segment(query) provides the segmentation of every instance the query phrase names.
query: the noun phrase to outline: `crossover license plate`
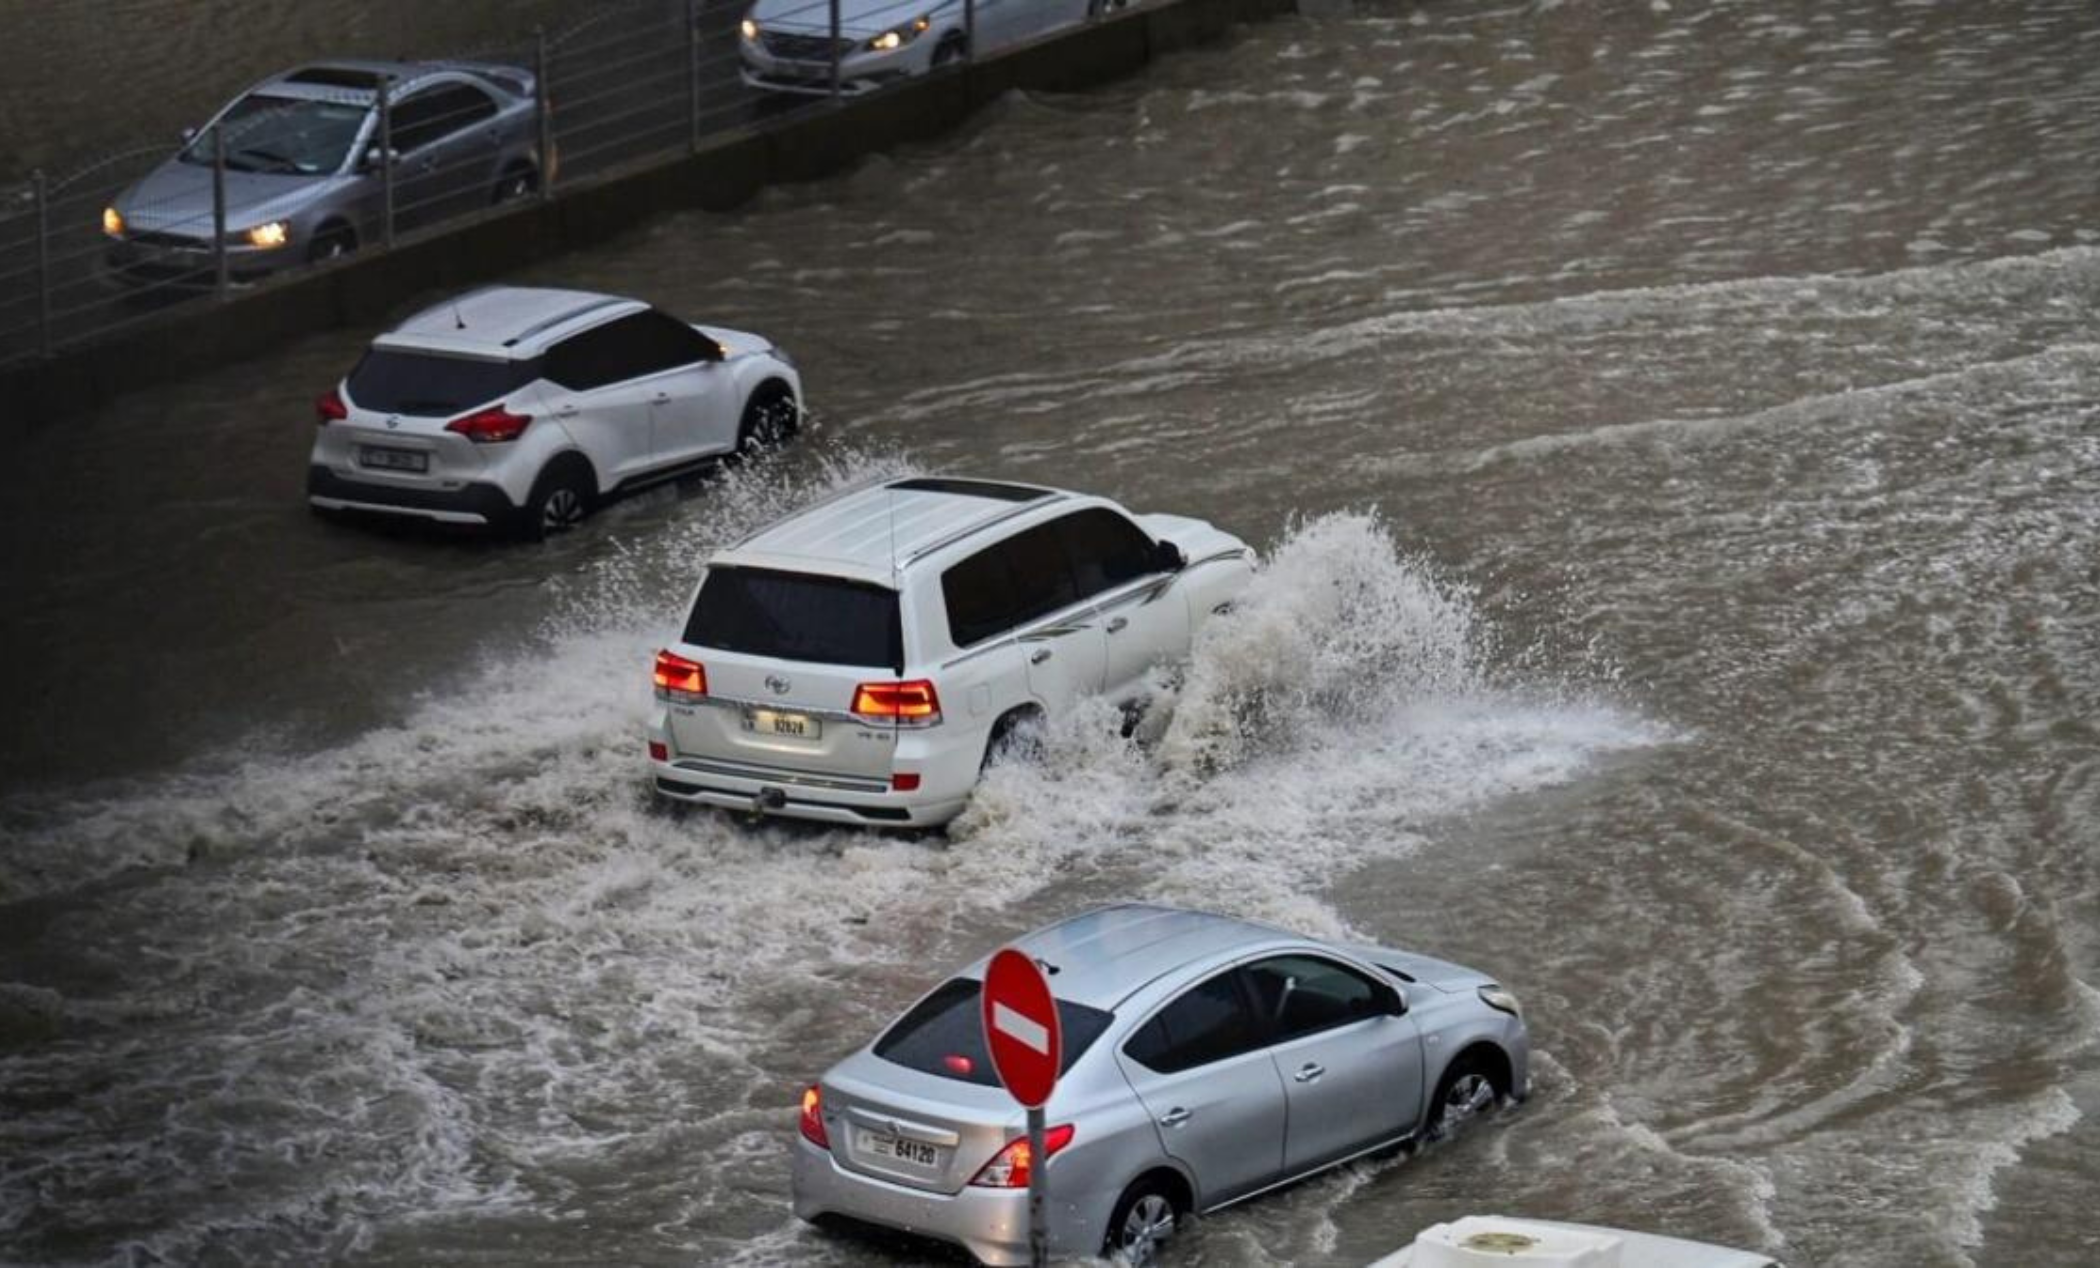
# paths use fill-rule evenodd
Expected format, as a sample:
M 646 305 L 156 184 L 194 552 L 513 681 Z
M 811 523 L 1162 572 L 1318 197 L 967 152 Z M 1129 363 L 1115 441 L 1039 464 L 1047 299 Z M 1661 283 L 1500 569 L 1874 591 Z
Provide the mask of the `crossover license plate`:
M 803 714 L 764 709 L 747 710 L 743 716 L 744 729 L 760 733 L 806 739 L 820 738 L 822 733 L 821 720 Z
M 923 1167 L 935 1167 L 938 1163 L 938 1150 L 934 1146 L 915 1141 L 881 1135 L 863 1134 L 860 1139 L 863 1151 L 873 1156 L 892 1159 Z
M 379 447 L 363 446 L 358 451 L 359 464 L 367 468 L 420 473 L 428 472 L 429 454 L 420 451 Z

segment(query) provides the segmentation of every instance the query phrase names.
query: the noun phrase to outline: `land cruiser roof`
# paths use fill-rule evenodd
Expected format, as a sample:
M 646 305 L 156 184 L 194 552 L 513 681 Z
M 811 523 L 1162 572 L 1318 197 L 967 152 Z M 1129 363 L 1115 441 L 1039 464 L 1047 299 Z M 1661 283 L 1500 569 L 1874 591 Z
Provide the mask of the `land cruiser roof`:
M 375 346 L 403 350 L 417 350 L 509 360 L 525 360 L 538 356 L 562 338 L 647 308 L 642 302 L 594 293 L 559 289 L 491 286 L 431 306 L 375 340 Z
M 1043 487 L 960 479 L 912 477 L 857 487 L 776 522 L 715 556 L 710 565 L 761 567 L 838 575 L 894 587 L 901 572 L 918 560 L 1071 494 Z

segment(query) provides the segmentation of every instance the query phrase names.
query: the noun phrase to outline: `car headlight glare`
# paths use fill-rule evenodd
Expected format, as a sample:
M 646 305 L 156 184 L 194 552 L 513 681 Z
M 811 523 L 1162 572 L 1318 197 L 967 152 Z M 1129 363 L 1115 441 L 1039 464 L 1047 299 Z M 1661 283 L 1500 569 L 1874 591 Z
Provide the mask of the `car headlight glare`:
M 885 31 L 868 41 L 867 46 L 871 51 L 882 52 L 892 51 L 915 40 L 931 28 L 932 23 L 930 15 L 921 15 L 907 24 Z
M 740 32 L 743 39 L 747 41 L 755 42 L 759 39 L 761 32 L 759 25 L 752 19 L 747 17 L 740 23 Z
M 243 236 L 252 246 L 262 249 L 275 249 L 286 245 L 290 237 L 289 225 L 281 220 L 257 225 L 247 230 Z
M 1515 995 L 1499 985 L 1487 985 L 1479 988 L 1478 992 L 1480 999 L 1490 1007 L 1514 1016 L 1521 1016 L 1519 1003 Z
M 106 207 L 102 214 L 102 227 L 105 234 L 111 237 L 121 237 L 125 230 L 126 224 L 123 215 L 114 207 Z

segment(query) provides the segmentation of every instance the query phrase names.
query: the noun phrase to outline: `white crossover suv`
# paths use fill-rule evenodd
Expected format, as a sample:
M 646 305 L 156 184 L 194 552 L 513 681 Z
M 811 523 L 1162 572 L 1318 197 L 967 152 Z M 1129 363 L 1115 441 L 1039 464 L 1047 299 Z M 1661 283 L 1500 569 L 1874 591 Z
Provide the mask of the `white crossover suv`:
M 987 762 L 1024 724 L 1063 712 L 1087 694 L 1126 700 L 1142 694 L 1147 669 L 1187 656 L 1195 631 L 1249 583 L 1255 555 L 1242 541 L 1202 521 L 1170 515 L 1134 515 L 1103 498 L 1039 487 L 966 479 L 914 477 L 857 488 L 783 519 L 709 559 L 678 642 L 658 653 L 648 748 L 655 788 L 667 798 L 856 825 L 935 825 L 960 813 Z
M 802 383 L 789 356 L 758 335 L 686 323 L 637 300 L 557 289 L 491 287 L 431 307 L 378 338 L 346 379 L 319 398 L 308 488 L 311 506 L 326 512 L 361 511 L 520 530 L 531 537 L 571 527 L 606 499 L 676 476 L 720 455 L 783 440 L 799 427 Z

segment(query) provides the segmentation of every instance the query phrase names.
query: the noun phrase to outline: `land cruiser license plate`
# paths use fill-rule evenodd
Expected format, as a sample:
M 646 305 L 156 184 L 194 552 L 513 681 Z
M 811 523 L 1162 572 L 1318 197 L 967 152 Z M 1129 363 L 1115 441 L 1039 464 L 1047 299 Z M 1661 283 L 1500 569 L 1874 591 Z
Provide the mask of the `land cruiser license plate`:
M 864 1132 L 859 1139 L 864 1152 L 873 1156 L 891 1159 L 922 1167 L 935 1167 L 938 1162 L 938 1150 L 934 1146 L 915 1141 Z
M 804 739 L 816 739 L 822 736 L 822 724 L 820 720 L 803 714 L 764 709 L 746 710 L 743 716 L 744 729 L 764 734 L 786 736 Z
M 419 473 L 427 472 L 429 457 L 426 453 L 412 450 L 367 446 L 361 446 L 358 452 L 359 465 L 367 468 Z

